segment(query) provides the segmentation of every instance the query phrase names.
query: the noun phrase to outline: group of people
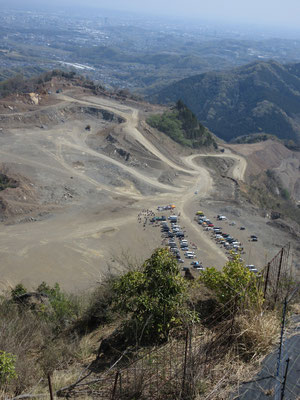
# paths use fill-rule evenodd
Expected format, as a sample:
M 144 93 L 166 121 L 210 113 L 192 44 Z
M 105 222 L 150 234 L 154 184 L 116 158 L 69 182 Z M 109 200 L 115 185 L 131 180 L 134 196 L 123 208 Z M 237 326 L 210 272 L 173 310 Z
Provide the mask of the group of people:
M 148 209 L 144 209 L 138 214 L 137 219 L 138 217 L 138 223 L 142 223 L 143 224 L 143 228 L 145 231 L 146 225 L 148 221 L 149 220 L 155 216 L 155 214 L 152 210 Z

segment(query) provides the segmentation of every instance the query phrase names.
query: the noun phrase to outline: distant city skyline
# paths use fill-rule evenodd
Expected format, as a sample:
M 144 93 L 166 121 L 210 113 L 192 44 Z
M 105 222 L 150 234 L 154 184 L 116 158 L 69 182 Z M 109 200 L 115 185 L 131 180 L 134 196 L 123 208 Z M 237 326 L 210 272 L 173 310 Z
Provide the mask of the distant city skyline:
M 284 28 L 300 30 L 300 0 L 294 0 L 210 0 L 211 1 L 203 0 L 152 0 L 149 2 L 142 2 L 139 0 L 52 0 L 50 4 L 48 0 L 0 0 L 0 7 L 39 8 L 45 7 L 50 8 L 75 7 L 92 8 L 105 8 L 109 10 L 134 12 L 152 15 L 156 15 L 177 17 L 199 19 L 206 19 L 212 22 L 217 22 L 243 24 L 254 24 L 259 26 Z

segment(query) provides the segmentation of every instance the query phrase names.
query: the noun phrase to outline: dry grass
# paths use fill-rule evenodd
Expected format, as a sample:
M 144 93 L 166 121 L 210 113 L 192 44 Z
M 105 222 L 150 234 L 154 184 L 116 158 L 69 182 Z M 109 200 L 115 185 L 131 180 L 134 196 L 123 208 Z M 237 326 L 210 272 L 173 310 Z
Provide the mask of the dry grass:
M 199 378 L 195 386 L 195 400 L 227 400 L 235 389 L 243 382 L 252 378 L 258 370 L 261 361 L 257 358 L 250 363 L 246 363 L 237 356 L 233 350 L 230 350 L 218 361 L 212 364 L 208 376 Z
M 300 303 L 294 303 L 296 304 L 292 304 L 290 307 L 290 310 L 292 314 L 294 314 L 299 315 L 300 313 Z
M 240 315 L 236 318 L 234 326 L 235 330 L 235 338 L 238 348 L 238 353 L 248 360 L 267 353 L 271 350 L 278 340 L 280 327 L 280 321 L 278 317 L 274 312 L 266 311 L 259 313 L 252 311 L 250 311 Z

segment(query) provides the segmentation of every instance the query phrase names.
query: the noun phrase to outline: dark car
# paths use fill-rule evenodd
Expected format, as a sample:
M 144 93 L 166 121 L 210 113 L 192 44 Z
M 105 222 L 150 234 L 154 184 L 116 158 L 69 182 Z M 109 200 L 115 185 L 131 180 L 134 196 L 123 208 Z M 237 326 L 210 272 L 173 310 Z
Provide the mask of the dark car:
M 176 237 L 183 237 L 184 239 L 185 236 L 183 232 L 177 232 L 176 235 Z
M 251 235 L 250 238 L 253 239 L 257 239 L 259 238 L 255 235 Z
M 240 230 L 245 230 L 246 229 L 243 225 L 242 227 L 241 225 Z

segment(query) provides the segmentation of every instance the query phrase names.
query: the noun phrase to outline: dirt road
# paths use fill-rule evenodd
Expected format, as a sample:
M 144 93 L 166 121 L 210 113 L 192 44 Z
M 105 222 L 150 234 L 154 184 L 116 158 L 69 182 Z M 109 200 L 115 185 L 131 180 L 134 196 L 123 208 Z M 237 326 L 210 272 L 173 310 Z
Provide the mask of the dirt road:
M 125 161 L 110 156 L 100 150 L 92 149 L 87 143 L 89 133 L 84 128 L 88 122 L 97 131 L 103 123 L 85 115 L 81 118 L 54 124 L 43 130 L 39 127 L 11 129 L 8 138 L 1 137 L 1 161 L 27 177 L 41 191 L 40 202 L 53 205 L 48 218 L 29 222 L 1 226 L 0 238 L 1 272 L 3 287 L 21 281 L 28 285 L 34 286 L 44 280 L 51 283 L 58 281 L 69 290 L 86 288 L 95 283 L 108 268 L 119 268 L 119 258 L 137 258 L 141 260 L 151 254 L 152 250 L 161 244 L 160 234 L 156 231 L 145 230 L 137 224 L 137 215 L 141 209 L 156 209 L 157 205 L 175 203 L 182 220 L 194 241 L 202 248 L 203 261 L 208 265 L 222 266 L 226 260 L 224 253 L 193 221 L 195 207 L 213 191 L 213 181 L 208 171 L 194 162 L 195 158 L 203 155 L 196 154 L 186 157 L 177 156 L 179 164 L 165 155 L 138 130 L 139 110 L 111 99 L 98 97 L 84 97 L 77 99 L 68 95 L 62 94 L 57 96 L 60 101 L 58 108 L 62 110 L 69 105 L 79 105 L 108 110 L 124 118 L 124 124 L 111 126 L 128 146 L 138 143 L 146 155 L 151 154 L 159 163 L 180 173 L 175 185 L 158 181 L 159 172 L 128 165 Z M 210 157 L 231 157 L 235 162 L 232 173 L 237 179 L 243 179 L 246 167 L 245 159 L 227 151 L 226 154 L 209 154 Z M 43 107 L 43 112 L 47 112 L 47 107 Z

